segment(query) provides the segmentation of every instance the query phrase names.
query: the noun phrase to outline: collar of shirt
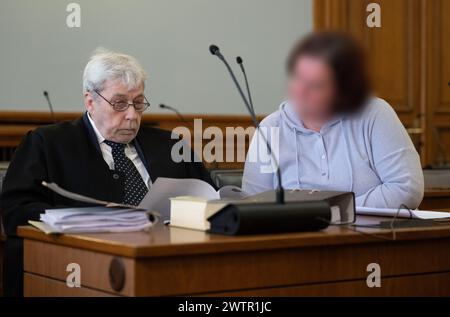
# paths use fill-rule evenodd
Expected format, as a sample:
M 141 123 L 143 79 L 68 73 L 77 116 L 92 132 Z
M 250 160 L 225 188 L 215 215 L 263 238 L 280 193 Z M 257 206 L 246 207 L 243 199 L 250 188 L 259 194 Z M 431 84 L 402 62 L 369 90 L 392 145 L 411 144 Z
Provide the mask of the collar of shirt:
M 90 123 L 92 127 L 97 138 L 99 144 L 103 143 L 105 140 L 105 139 L 97 128 L 89 113 L 87 113 L 87 116 Z
M 325 124 L 322 127 L 320 132 L 314 131 L 305 127 L 299 115 L 295 110 L 293 105 L 289 102 L 285 102 L 281 107 L 281 111 L 286 113 L 285 118 L 288 125 L 292 129 L 294 128 L 298 131 L 305 134 L 324 134 L 330 128 L 339 122 L 343 120 L 343 115 L 337 115 Z

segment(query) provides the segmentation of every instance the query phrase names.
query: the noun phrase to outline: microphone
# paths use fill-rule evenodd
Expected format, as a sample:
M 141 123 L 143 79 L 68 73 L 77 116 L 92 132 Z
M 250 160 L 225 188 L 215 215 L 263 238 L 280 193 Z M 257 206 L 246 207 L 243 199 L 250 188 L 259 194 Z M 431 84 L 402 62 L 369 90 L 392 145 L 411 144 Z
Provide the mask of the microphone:
M 248 98 L 253 114 L 254 115 L 256 116 L 254 109 L 254 107 L 250 90 L 247 76 L 243 63 L 243 59 L 239 56 L 237 56 L 236 59 L 237 64 L 239 65 L 243 74 L 246 86 L 247 94 Z
M 210 45 L 209 50 L 212 55 L 216 55 L 222 59 L 224 58 L 220 52 L 219 48 L 217 47 L 219 46 L 214 45 Z
M 161 104 L 158 106 L 162 109 L 166 109 L 175 113 L 179 118 L 182 122 L 188 123 L 188 122 L 182 114 L 175 108 L 171 106 L 169 106 L 165 104 Z
M 53 123 L 56 123 L 55 115 L 54 114 L 53 108 L 49 95 L 47 91 L 43 91 L 43 94 L 46 99 L 50 112 Z
M 258 128 L 259 127 L 259 123 L 256 118 L 252 110 L 252 108 L 244 94 L 242 89 L 234 73 L 229 64 L 225 58 L 221 53 L 219 48 L 215 45 L 210 45 L 209 50 L 211 54 L 217 56 L 225 65 L 238 91 L 244 103 L 244 104 L 249 112 L 254 125 Z
M 217 56 L 225 65 L 239 93 L 249 113 L 255 127 L 259 132 L 259 123 L 253 110 L 253 108 L 245 96 L 241 87 L 233 71 L 223 55 L 221 53 L 219 48 L 215 45 L 211 45 L 209 49 L 212 55 Z M 282 186 L 282 181 L 281 174 L 278 162 L 267 139 L 263 133 L 259 133 L 261 137 L 266 144 L 267 147 L 275 164 L 276 170 L 277 168 L 278 187 L 276 191 L 276 202 L 279 204 L 284 204 L 284 190 Z

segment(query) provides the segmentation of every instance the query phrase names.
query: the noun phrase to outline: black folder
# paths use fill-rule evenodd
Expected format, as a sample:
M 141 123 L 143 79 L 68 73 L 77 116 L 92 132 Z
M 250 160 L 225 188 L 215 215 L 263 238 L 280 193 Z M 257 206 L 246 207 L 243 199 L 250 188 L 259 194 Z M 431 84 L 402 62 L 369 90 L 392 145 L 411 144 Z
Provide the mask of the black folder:
M 323 201 L 312 201 L 297 203 L 293 202 L 280 205 L 273 203 L 253 203 L 229 204 L 213 215 L 208 219 L 211 225 L 209 232 L 219 234 L 233 235 L 275 233 L 285 232 L 308 231 L 316 231 L 327 227 L 331 219 L 331 214 L 329 202 Z
M 355 221 L 355 206 L 354 193 L 350 192 L 322 191 L 312 190 L 285 190 L 285 204 L 275 204 L 275 191 L 270 191 L 249 197 L 240 201 L 231 202 L 225 206 L 213 215 L 207 219 L 211 224 L 209 232 L 213 233 L 231 235 L 233 235 L 311 231 L 317 231 L 328 227 L 333 217 L 331 207 L 336 205 L 340 214 L 338 223 L 350 223 Z

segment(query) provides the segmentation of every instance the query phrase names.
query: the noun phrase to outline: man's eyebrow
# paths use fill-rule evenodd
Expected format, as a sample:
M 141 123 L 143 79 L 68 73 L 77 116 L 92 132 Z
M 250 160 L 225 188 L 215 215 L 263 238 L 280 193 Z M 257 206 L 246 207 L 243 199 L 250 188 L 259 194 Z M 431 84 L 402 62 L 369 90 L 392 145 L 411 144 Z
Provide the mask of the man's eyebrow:
M 128 98 L 128 95 L 124 94 L 116 94 L 111 97 L 112 99 L 117 98 Z M 141 94 L 133 98 L 133 100 L 137 98 L 143 98 L 144 96 L 144 94 Z
M 111 97 L 113 98 L 119 98 L 117 97 L 122 98 L 127 98 L 128 96 L 124 94 L 116 94 Z
M 144 96 L 144 94 L 141 94 L 133 98 L 133 100 L 139 98 L 143 98 Z

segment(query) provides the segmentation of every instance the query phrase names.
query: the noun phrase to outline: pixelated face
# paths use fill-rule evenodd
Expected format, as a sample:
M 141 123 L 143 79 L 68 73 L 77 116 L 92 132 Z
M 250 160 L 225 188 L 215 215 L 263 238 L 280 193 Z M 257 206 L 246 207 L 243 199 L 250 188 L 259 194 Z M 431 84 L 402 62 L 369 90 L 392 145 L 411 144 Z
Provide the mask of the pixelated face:
M 288 93 L 289 99 L 299 113 L 306 116 L 319 118 L 323 118 L 330 115 L 333 111 L 333 107 L 335 96 L 335 85 L 332 71 L 328 64 L 321 58 L 306 55 L 299 57 L 295 64 L 289 79 L 288 86 Z

